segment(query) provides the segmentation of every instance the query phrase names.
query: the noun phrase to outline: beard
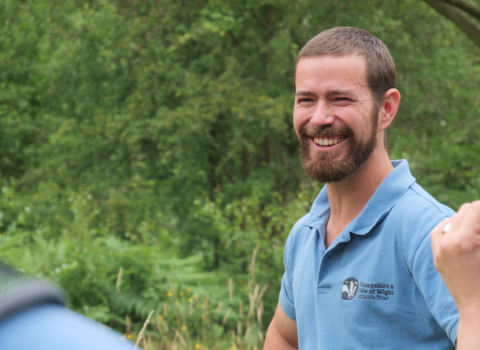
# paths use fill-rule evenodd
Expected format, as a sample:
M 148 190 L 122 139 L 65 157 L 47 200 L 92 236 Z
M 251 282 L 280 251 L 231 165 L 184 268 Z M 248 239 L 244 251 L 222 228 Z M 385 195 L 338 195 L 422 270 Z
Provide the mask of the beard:
M 334 127 L 330 125 L 318 127 L 311 125 L 305 126 L 300 129 L 301 138 L 300 145 L 303 166 L 307 176 L 316 181 L 325 183 L 332 182 L 339 182 L 356 173 L 360 170 L 362 166 L 368 159 L 376 147 L 377 143 L 377 128 L 378 108 L 374 108 L 372 119 L 372 128 L 370 137 L 365 141 L 358 140 L 355 136 L 352 129 L 346 125 L 338 127 Z M 345 134 L 347 138 L 344 142 L 348 143 L 348 153 L 340 160 L 336 159 L 340 151 L 336 149 L 328 152 L 317 152 L 313 155 L 310 154 L 311 142 L 310 138 L 317 137 L 325 137 Z

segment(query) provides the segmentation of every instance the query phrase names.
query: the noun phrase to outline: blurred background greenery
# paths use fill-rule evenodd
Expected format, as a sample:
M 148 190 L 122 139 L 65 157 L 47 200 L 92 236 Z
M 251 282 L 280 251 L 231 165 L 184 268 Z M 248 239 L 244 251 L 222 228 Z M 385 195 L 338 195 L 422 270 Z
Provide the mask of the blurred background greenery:
M 54 281 L 67 292 L 70 307 L 133 338 L 152 309 L 156 310 L 144 346 L 154 348 L 259 348 L 277 302 L 283 268 L 283 246 L 292 224 L 306 213 L 321 187 L 303 176 L 292 121 L 292 73 L 297 52 L 314 34 L 334 26 L 354 26 L 366 29 L 386 43 L 396 61 L 398 87 L 403 96 L 400 110 L 387 135 L 391 159 L 407 158 L 417 182 L 437 198 L 455 209 L 463 202 L 480 198 L 479 153 L 480 54 L 472 40 L 430 6 L 442 1 L 422 1 L 254 0 L 235 1 L 217 0 L 1 0 L 0 5 L 0 233 L 0 258 L 22 271 Z

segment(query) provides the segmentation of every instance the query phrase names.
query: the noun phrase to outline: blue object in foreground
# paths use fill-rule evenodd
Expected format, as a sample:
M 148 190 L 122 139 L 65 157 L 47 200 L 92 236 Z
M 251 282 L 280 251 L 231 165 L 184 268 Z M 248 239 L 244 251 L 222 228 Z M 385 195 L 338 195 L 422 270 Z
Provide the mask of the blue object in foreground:
M 120 334 L 79 314 L 57 305 L 46 304 L 29 308 L 15 314 L 0 322 L 0 349 L 5 350 L 87 350 L 132 350 L 135 346 Z

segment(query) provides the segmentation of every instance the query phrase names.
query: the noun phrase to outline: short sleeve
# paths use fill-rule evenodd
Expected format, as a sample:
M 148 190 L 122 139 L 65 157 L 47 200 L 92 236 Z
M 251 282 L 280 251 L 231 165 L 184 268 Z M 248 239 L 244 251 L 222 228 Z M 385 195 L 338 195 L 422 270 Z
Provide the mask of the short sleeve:
M 293 278 L 291 268 L 291 245 L 293 238 L 291 233 L 285 245 L 284 256 L 285 272 L 282 279 L 281 289 L 279 299 L 282 309 L 287 316 L 294 321 L 296 321 L 295 310 L 294 298 L 293 291 Z
M 431 313 L 438 323 L 445 331 L 454 344 L 457 337 L 457 330 L 459 319 L 459 314 L 453 299 L 450 294 L 440 275 L 434 266 L 431 245 L 430 235 L 428 232 L 419 244 L 413 258 L 412 267 L 412 273 L 418 288 L 423 295 L 426 303 Z

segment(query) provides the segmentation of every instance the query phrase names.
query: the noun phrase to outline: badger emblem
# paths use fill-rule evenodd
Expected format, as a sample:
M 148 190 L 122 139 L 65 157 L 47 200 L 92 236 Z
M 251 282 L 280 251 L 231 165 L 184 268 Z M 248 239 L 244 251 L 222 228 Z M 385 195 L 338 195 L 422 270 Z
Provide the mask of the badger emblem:
M 351 277 L 351 278 L 346 279 L 343 284 L 342 291 L 342 299 L 349 300 L 351 300 L 355 297 L 358 290 L 358 282 L 355 278 Z

